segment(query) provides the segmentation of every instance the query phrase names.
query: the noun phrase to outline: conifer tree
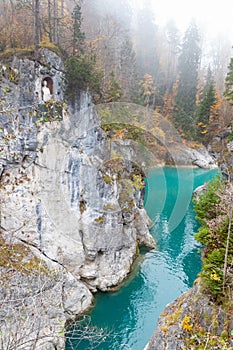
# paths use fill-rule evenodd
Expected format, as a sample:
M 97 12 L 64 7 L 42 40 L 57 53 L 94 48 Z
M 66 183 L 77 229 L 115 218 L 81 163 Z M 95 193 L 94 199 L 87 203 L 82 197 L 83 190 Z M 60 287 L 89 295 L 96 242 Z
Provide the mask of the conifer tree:
M 177 77 L 177 65 L 178 55 L 180 51 L 180 37 L 179 32 L 174 22 L 172 20 L 167 23 L 166 30 L 166 34 L 168 46 L 168 60 L 167 64 L 166 81 L 166 89 L 167 93 L 171 93 L 175 82 Z
M 218 101 L 217 100 L 215 87 L 213 82 L 203 96 L 197 112 L 197 136 L 198 140 L 202 141 L 204 144 L 208 142 L 210 138 L 208 134 L 211 121 L 211 117 L 214 113 L 214 108 Z
M 224 95 L 227 101 L 229 101 L 232 105 L 233 101 L 233 58 L 231 58 L 230 63 L 228 67 L 228 71 L 227 76 L 225 82 L 225 90 Z
M 82 20 L 81 7 L 78 5 L 77 4 L 74 8 L 72 15 L 73 21 L 73 48 L 72 46 L 73 51 L 73 55 L 83 53 L 83 48 L 85 35 L 83 31 L 81 30 Z
M 210 85 L 210 86 L 204 95 L 201 101 L 201 103 L 198 109 L 197 116 L 197 122 L 208 123 L 210 119 L 211 111 L 212 107 L 216 104 L 217 100 L 215 90 L 214 83 Z
M 138 15 L 136 33 L 136 43 L 135 47 L 136 49 L 137 61 L 140 78 L 143 78 L 144 74 L 148 74 L 152 75 L 155 80 L 157 80 L 159 69 L 159 58 L 157 50 L 156 41 L 156 37 L 158 29 L 155 23 L 155 20 L 153 14 L 151 0 L 146 0 L 142 9 Z
M 203 93 L 201 97 L 201 101 L 199 107 L 197 111 L 197 123 L 199 123 L 208 124 L 210 119 L 211 113 L 213 106 L 217 103 L 217 99 L 216 95 L 215 86 L 210 69 L 209 68 L 207 78 Z
M 135 100 L 138 89 L 138 79 L 137 74 L 136 57 L 131 40 L 128 36 L 126 36 L 122 44 L 120 56 L 120 84 L 122 88 L 123 98 L 124 101 L 133 101 Z
M 185 136 L 191 137 L 194 131 L 195 120 L 196 104 L 197 85 L 198 79 L 198 71 L 201 51 L 199 45 L 199 36 L 198 29 L 195 23 L 196 22 L 192 22 L 186 32 L 184 36 L 181 53 L 179 57 L 178 67 L 179 73 L 179 82 L 177 92 L 175 99 L 175 104 L 174 121 L 176 126 L 183 132 Z

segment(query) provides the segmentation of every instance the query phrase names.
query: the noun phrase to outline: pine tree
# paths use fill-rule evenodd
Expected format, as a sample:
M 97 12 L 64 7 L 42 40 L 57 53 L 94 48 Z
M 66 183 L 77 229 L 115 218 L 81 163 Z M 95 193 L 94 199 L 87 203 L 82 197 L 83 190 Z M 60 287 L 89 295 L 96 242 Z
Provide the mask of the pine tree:
M 209 122 L 211 113 L 212 106 L 214 106 L 215 105 L 217 101 L 215 89 L 214 84 L 213 82 L 204 95 L 201 101 L 201 103 L 198 109 L 197 114 L 197 122 L 201 122 L 205 124 L 206 124 Z
M 195 119 L 197 86 L 198 78 L 198 71 L 201 51 L 199 45 L 199 36 L 198 29 L 195 23 L 192 22 L 186 32 L 183 41 L 181 54 L 179 58 L 178 66 L 179 74 L 179 82 L 177 92 L 175 99 L 175 104 L 174 121 L 176 126 L 183 132 L 185 136 L 192 137 L 194 130 Z
M 39 42 L 40 22 L 40 2 L 39 0 L 35 0 L 35 30 L 34 47 L 34 53 L 35 59 L 37 62 L 38 58 Z
M 213 107 L 216 105 L 217 101 L 216 92 L 215 87 L 213 82 L 209 87 L 207 91 L 204 93 L 197 111 L 197 138 L 204 143 L 209 140 L 208 133 L 209 125 L 211 116 L 213 113 Z
M 125 39 L 123 42 L 120 55 L 120 84 L 122 88 L 123 97 L 122 95 L 122 97 L 124 101 L 134 101 L 135 98 L 137 93 L 138 87 L 138 81 L 136 63 L 136 57 L 131 40 L 127 35 Z
M 94 96 L 94 100 L 98 99 L 101 94 L 101 90 L 102 76 L 95 68 L 95 62 L 86 55 L 82 55 L 78 57 L 74 55 L 70 57 L 65 61 L 65 73 L 66 89 L 65 93 L 68 100 L 74 103 L 81 91 L 87 90 Z
M 73 51 L 73 55 L 83 53 L 83 48 L 85 35 L 83 31 L 81 30 L 82 20 L 81 7 L 78 5 L 77 4 L 74 8 L 72 15 L 73 21 L 73 48 L 72 46 Z
M 168 94 L 172 92 L 173 86 L 176 80 L 177 76 L 177 65 L 178 55 L 180 51 L 180 37 L 179 32 L 176 26 L 175 25 L 174 21 L 170 21 L 167 23 L 166 30 L 166 34 L 168 46 L 168 59 L 167 63 L 166 82 L 166 90 Z
M 105 102 L 115 102 L 120 100 L 122 93 L 122 89 L 119 83 L 116 79 L 114 73 L 115 72 L 111 72 L 110 77 L 107 88 L 105 92 L 105 96 L 104 98 Z
M 211 113 L 213 106 L 217 103 L 217 99 L 216 95 L 215 86 L 210 69 L 209 69 L 203 93 L 201 97 L 201 99 L 199 107 L 197 111 L 197 123 L 199 123 L 208 124 L 210 119 Z
M 158 30 L 153 14 L 151 2 L 152 1 L 148 0 L 144 2 L 144 6 L 138 15 L 136 32 L 135 34 L 136 40 L 135 48 L 138 67 L 140 78 L 143 78 L 144 74 L 148 74 L 152 75 L 156 82 L 159 70 L 159 58 L 156 45 L 156 38 Z
M 228 71 L 227 76 L 225 82 L 225 90 L 224 95 L 227 101 L 229 101 L 232 105 L 233 103 L 233 58 L 231 58 L 230 63 L 228 67 Z
M 197 124 L 196 135 L 198 140 L 205 144 L 208 144 L 218 130 L 218 125 L 219 120 L 218 116 L 219 108 L 221 107 L 222 101 L 218 91 L 216 90 L 215 83 L 211 69 L 209 67 L 208 71 L 205 84 L 200 98 L 200 102 L 197 109 L 196 126 Z

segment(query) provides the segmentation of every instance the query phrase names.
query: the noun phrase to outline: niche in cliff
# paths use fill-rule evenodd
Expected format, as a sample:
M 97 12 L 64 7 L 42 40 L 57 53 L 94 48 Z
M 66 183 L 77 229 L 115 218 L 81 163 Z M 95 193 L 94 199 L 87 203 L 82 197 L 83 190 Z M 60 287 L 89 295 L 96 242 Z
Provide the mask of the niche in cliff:
M 39 63 L 35 69 L 35 95 L 38 103 L 46 102 L 49 100 L 59 101 L 63 101 L 63 93 L 64 85 L 63 87 L 64 75 L 64 68 L 62 59 L 53 52 L 45 48 L 40 50 Z

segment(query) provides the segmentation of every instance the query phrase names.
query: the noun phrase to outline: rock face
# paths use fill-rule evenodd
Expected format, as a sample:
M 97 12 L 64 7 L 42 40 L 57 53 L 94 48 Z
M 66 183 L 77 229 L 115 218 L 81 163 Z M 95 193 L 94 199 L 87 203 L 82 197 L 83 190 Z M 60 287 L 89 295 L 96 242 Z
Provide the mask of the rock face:
M 233 130 L 232 126 L 230 126 L 220 132 L 218 136 L 217 136 L 212 140 L 211 149 L 212 151 L 215 155 L 218 160 L 218 163 L 222 174 L 225 179 L 229 179 L 233 182 L 233 145 L 232 140 Z
M 62 62 L 56 55 L 46 50 L 41 50 L 40 63 L 35 67 L 31 60 L 14 60 L 13 67 L 2 66 L 0 118 L 1 126 L 1 166 L 1 255 L 6 257 L 1 260 L 1 295 L 4 295 L 0 315 L 2 340 L 5 345 L 10 329 L 12 337 L 12 346 L 18 349 L 30 349 L 35 345 L 35 349 L 64 349 L 64 337 L 58 335 L 66 321 L 85 311 L 92 304 L 92 291 L 99 289 L 104 291 L 120 283 L 129 273 L 140 245 L 152 248 L 156 245 L 148 229 L 150 222 L 143 208 L 143 175 L 139 167 L 130 161 L 119 159 L 111 159 L 106 151 L 106 135 L 100 127 L 100 122 L 88 95 L 83 93 L 78 106 L 69 106 L 66 112 L 61 108 L 53 109 L 62 105 Z M 43 103 L 42 83 L 46 78 L 53 100 L 48 103 Z M 16 321 L 22 318 L 24 323 Z
M 180 350 L 185 349 L 192 350 L 205 348 L 206 349 L 217 350 L 225 348 L 223 347 L 230 349 L 233 344 L 231 337 L 229 335 L 233 327 L 232 311 L 228 306 L 224 308 L 211 301 L 210 297 L 201 291 L 199 283 L 196 283 L 192 289 L 166 307 L 160 316 L 158 321 L 158 325 L 152 337 L 144 350 Z
M 216 159 L 212 157 L 205 147 L 202 147 L 198 149 L 192 149 L 188 147 L 185 147 L 184 150 L 183 155 L 183 159 L 186 159 L 185 163 L 183 160 L 183 164 L 187 164 L 191 161 L 192 164 L 198 167 L 206 169 L 217 168 L 217 164 Z

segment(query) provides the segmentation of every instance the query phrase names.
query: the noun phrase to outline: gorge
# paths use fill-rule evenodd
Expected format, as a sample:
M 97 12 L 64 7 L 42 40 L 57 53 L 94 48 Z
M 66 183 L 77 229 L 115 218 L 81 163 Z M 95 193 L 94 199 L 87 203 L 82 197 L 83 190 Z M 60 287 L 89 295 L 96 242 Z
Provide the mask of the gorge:
M 2 68 L 1 85 L 1 274 L 1 293 L 4 297 L 1 303 L 1 320 L 2 344 L 9 344 L 18 349 L 61 349 L 65 347 L 64 328 L 66 323 L 89 309 L 93 302 L 93 293 L 99 291 L 106 292 L 123 282 L 130 272 L 140 250 L 146 248 L 151 251 L 145 255 L 139 268 L 151 270 L 147 264 L 151 257 L 166 264 L 172 257 L 172 263 L 167 270 L 168 276 L 173 262 L 176 270 L 172 284 L 177 284 L 177 289 L 160 307 L 155 313 L 151 310 L 150 327 L 155 327 L 156 318 L 166 303 L 177 297 L 190 287 L 199 270 L 192 235 L 194 228 L 193 213 L 183 216 L 191 200 L 193 188 L 204 182 L 213 171 L 193 169 L 193 165 L 213 168 L 215 161 L 205 149 L 191 149 L 181 141 L 173 126 L 158 114 L 154 115 L 155 127 L 151 123 L 152 118 L 148 108 L 138 107 L 138 114 L 135 116 L 135 104 L 116 104 L 105 106 L 97 106 L 98 114 L 88 94 L 84 92 L 76 103 L 67 107 L 63 104 L 62 83 L 62 62 L 56 54 L 45 49 L 41 51 L 41 64 L 34 69 L 34 61 L 16 58 L 7 68 L 8 76 Z M 158 231 L 166 235 L 170 232 L 174 232 L 183 218 L 182 231 L 190 237 L 191 247 L 183 237 L 170 239 L 170 243 L 176 242 L 182 249 L 174 252 L 168 244 L 169 257 L 160 255 L 160 245 L 167 246 L 166 238 L 157 236 Z M 41 87 L 45 78 L 53 80 L 53 93 L 55 105 L 43 101 Z M 139 350 L 146 345 L 145 339 L 134 340 L 129 331 L 129 339 L 117 340 L 117 345 L 125 344 Z M 174 260 L 181 255 L 181 264 L 190 269 L 188 261 L 189 253 L 197 269 L 193 275 L 188 272 L 180 271 Z M 151 173 L 148 164 L 162 175 L 150 182 Z M 145 176 L 149 177 L 149 191 L 144 199 L 143 191 Z M 174 211 L 160 221 L 158 213 L 163 211 L 165 204 L 168 211 Z M 143 198 L 149 214 L 154 223 L 154 228 L 149 232 L 151 222 L 143 207 Z M 160 194 L 154 196 L 153 181 L 159 184 Z M 144 131 L 150 121 L 150 133 Z M 174 167 L 169 169 L 163 167 L 166 163 Z M 171 187 L 167 184 L 170 180 L 175 181 Z M 18 77 L 12 82 L 10 74 Z M 117 128 L 115 118 L 120 116 Z M 139 129 L 137 116 L 141 117 Z M 127 116 L 134 117 L 129 123 Z M 155 274 L 160 277 L 159 267 Z M 167 171 L 173 174 L 169 179 Z M 179 273 L 184 277 L 185 282 L 180 278 Z

